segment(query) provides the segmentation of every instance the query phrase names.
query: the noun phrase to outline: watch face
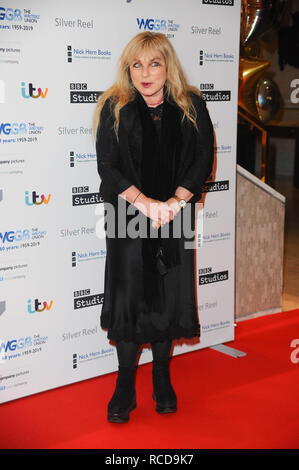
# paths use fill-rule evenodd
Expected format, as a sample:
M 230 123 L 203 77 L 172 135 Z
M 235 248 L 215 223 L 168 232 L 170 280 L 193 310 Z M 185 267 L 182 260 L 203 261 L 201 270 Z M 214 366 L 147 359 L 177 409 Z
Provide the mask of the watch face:
M 186 201 L 182 200 L 180 200 L 180 205 L 181 207 L 185 207 L 186 205 Z

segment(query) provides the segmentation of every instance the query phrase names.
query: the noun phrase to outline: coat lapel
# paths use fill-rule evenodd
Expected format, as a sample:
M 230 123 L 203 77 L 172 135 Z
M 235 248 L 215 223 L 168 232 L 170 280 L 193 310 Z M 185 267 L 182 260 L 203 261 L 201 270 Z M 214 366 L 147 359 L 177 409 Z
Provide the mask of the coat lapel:
M 129 153 L 133 166 L 132 170 L 135 175 L 135 178 L 139 188 L 141 184 L 141 174 L 142 152 L 142 126 L 138 106 L 138 95 L 133 100 L 123 107 L 120 112 L 121 133 L 119 135 L 121 145 L 124 145 Z M 165 98 L 166 102 L 165 111 L 168 117 L 169 118 L 179 112 L 181 121 L 182 116 L 182 112 L 178 105 L 170 98 Z M 186 137 L 190 136 L 190 127 L 186 123 L 186 119 L 181 125 L 181 130 L 182 142 L 184 142 Z M 182 156 L 180 151 L 176 154 L 177 178 L 182 170 Z M 164 128 L 162 132 L 167 134 L 167 129 Z M 165 126 L 167 126 L 167 122 L 165 120 Z
M 140 120 L 138 112 L 137 99 L 135 99 L 123 107 L 120 112 L 120 117 L 124 130 L 129 137 L 130 140 L 135 139 L 136 141 L 136 146 L 140 145 L 139 146 L 141 151 L 142 139 L 142 129 Z
M 138 96 L 136 96 L 135 99 L 130 102 L 121 109 L 120 113 L 120 117 L 123 128 L 129 139 L 131 145 L 134 150 L 135 159 L 140 160 L 142 157 L 142 126 L 139 113 L 138 106 Z M 170 98 L 164 98 L 167 102 L 166 106 L 168 114 L 173 114 L 174 109 L 175 110 L 179 111 L 181 116 L 182 116 L 181 110 L 174 101 Z M 184 126 L 183 124 L 182 131 L 183 131 Z

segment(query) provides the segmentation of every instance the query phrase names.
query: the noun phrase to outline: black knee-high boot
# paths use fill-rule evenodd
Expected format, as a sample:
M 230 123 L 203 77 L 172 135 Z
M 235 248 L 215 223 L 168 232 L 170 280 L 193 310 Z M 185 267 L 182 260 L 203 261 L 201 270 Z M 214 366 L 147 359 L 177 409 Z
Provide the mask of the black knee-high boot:
M 133 342 L 120 341 L 116 343 L 117 352 L 119 365 L 115 391 L 108 405 L 108 421 L 118 423 L 124 423 L 128 421 L 130 411 L 136 408 L 135 376 L 137 366 L 136 361 L 140 345 Z
M 156 411 L 160 413 L 169 413 L 177 411 L 177 398 L 174 390 L 171 384 L 169 366 L 169 357 L 172 341 L 165 340 L 167 341 L 152 343 L 153 363 L 152 375 L 153 379 L 153 397 L 156 402 Z

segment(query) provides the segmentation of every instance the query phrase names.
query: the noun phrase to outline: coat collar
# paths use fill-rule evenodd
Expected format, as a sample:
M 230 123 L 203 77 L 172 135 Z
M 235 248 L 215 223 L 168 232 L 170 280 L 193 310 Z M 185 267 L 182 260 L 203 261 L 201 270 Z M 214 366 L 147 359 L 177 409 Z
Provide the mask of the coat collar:
M 120 114 L 122 118 L 122 122 L 126 131 L 129 132 L 136 124 L 140 129 L 140 122 L 138 123 L 139 119 L 138 108 L 138 100 L 141 99 L 143 100 L 142 96 L 136 89 L 136 93 L 134 99 L 128 103 L 120 110 Z M 172 106 L 182 112 L 181 109 L 175 102 L 171 96 L 167 96 L 165 85 L 164 88 L 164 100 L 166 100 L 168 105 Z

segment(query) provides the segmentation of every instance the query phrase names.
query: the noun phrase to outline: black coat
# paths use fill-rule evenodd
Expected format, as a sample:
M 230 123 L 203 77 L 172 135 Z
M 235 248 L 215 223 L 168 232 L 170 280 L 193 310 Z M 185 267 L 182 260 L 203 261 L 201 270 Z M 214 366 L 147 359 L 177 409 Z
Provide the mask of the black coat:
M 162 312 L 149 312 L 144 302 L 143 287 L 142 251 L 140 238 L 115 238 L 106 236 L 107 252 L 105 271 L 104 301 L 101 316 L 101 326 L 108 329 L 108 338 L 118 341 L 122 339 L 143 343 L 170 338 L 190 337 L 198 336 L 199 327 L 195 291 L 194 250 L 184 249 L 184 236 L 181 241 L 181 252 L 182 264 L 169 271 L 163 281 L 163 288 L 166 301 L 166 310 Z M 118 136 L 118 140 L 113 129 L 114 120 L 108 100 L 102 110 L 100 124 L 97 131 L 97 140 L 96 144 L 98 169 L 101 180 L 99 192 L 105 203 L 111 203 L 115 208 L 117 218 L 117 202 L 123 199 L 117 195 L 133 185 L 141 190 L 142 130 L 136 98 L 121 109 Z M 200 200 L 203 185 L 212 171 L 214 152 L 214 140 L 213 127 L 204 100 L 197 95 L 192 94 L 192 100 L 197 112 L 198 132 L 190 121 L 186 119 L 181 123 L 182 146 L 176 169 L 176 186 L 182 186 L 195 194 L 189 202 L 193 203 Z M 173 100 L 168 100 L 167 105 L 177 107 Z M 126 201 L 127 208 L 130 204 Z M 175 288 L 176 294 L 172 293 Z
M 97 153 L 98 171 L 101 178 L 100 193 L 105 201 L 115 200 L 115 195 L 124 191 L 133 184 L 140 189 L 140 167 L 142 155 L 142 140 L 141 125 L 138 114 L 136 99 L 120 109 L 119 140 L 118 142 L 113 129 L 114 119 L 110 112 L 110 106 L 107 100 L 102 110 L 101 117 L 101 124 L 98 129 L 97 136 Z M 195 194 L 189 202 L 198 201 L 201 197 L 202 186 L 211 173 L 214 153 L 213 146 L 214 141 L 212 124 L 204 100 L 197 95 L 192 94 L 192 99 L 198 114 L 197 121 L 199 132 L 195 131 L 194 125 L 185 119 L 181 127 L 184 144 L 177 173 L 177 186 L 182 186 Z M 173 102 L 169 102 L 173 106 L 177 106 Z

